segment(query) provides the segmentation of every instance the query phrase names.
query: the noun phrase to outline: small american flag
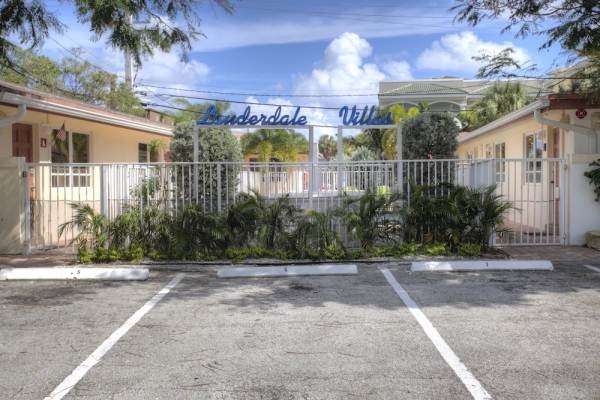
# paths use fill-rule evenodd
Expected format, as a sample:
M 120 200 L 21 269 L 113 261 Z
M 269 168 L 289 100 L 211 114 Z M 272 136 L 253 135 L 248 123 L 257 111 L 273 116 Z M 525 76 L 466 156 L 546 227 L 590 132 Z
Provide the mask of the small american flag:
M 64 121 L 61 127 L 57 132 L 56 134 L 56 138 L 62 141 L 65 141 L 67 137 L 67 133 L 65 128 L 65 124 Z

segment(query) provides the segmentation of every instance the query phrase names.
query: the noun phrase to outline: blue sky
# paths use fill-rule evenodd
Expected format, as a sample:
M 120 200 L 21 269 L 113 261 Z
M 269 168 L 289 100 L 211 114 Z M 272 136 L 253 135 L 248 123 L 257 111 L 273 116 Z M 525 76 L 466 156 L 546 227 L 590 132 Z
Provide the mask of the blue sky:
M 472 79 L 479 65 L 470 58 L 482 51 L 495 52 L 508 46 L 514 46 L 518 58 L 536 63 L 541 76 L 565 60 L 557 48 L 539 51 L 540 38 L 516 39 L 512 33 L 500 34 L 504 21 L 487 22 L 475 28 L 453 22 L 454 15 L 449 11 L 453 1 L 356 0 L 332 1 L 306 0 L 298 1 L 248 0 L 235 2 L 236 12 L 230 16 L 214 5 L 204 5 L 200 10 L 203 20 L 199 28 L 207 36 L 195 42 L 187 65 L 181 62 L 176 52 L 169 54 L 158 53 L 145 61 L 137 76 L 137 84 L 149 94 L 150 101 L 168 103 L 169 97 L 163 94 L 184 92 L 148 87 L 154 85 L 190 89 L 248 93 L 253 95 L 222 95 L 197 93 L 198 96 L 248 101 L 302 105 L 331 105 L 376 103 L 376 97 L 312 98 L 287 97 L 288 94 L 376 94 L 378 82 L 383 79 L 429 78 L 449 75 Z M 68 54 L 60 47 L 81 47 L 85 50 L 83 57 L 108 70 L 122 74 L 122 56 L 111 48 L 107 48 L 103 40 L 92 42 L 87 28 L 76 21 L 70 8 L 55 0 L 48 0 L 50 5 L 70 27 L 64 34 L 55 34 L 46 42 L 43 52 L 57 59 Z M 314 120 L 326 122 L 329 117 L 315 110 Z

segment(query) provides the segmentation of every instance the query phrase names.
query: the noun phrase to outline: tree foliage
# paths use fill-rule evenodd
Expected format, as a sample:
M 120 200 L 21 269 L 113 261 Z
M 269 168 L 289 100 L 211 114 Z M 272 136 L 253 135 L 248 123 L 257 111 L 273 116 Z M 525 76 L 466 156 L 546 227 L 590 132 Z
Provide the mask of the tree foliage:
M 318 145 L 319 151 L 323 156 L 327 160 L 332 160 L 336 156 L 337 152 L 337 144 L 336 140 L 333 136 L 329 135 L 322 135 L 319 139 Z
M 243 155 L 257 155 L 260 162 L 267 162 L 275 159 L 279 161 L 296 161 L 300 153 L 308 154 L 308 140 L 300 133 L 293 130 L 283 129 L 259 129 L 255 131 L 244 135 L 241 137 L 241 144 Z
M 366 157 L 372 160 L 389 160 L 396 159 L 396 135 L 397 131 L 394 127 L 393 129 L 366 129 L 353 137 L 348 138 L 344 138 L 344 153 L 350 158 L 364 159 Z M 403 104 L 393 104 L 378 110 L 378 114 L 382 116 L 392 113 L 392 120 L 394 124 L 399 124 L 408 119 L 419 114 L 420 110 L 418 107 L 405 108 Z
M 138 97 L 124 82 L 119 82 L 117 76 L 101 69 L 86 61 L 73 57 L 68 57 L 56 62 L 44 56 L 36 54 L 32 51 L 24 51 L 19 49 L 14 51 L 14 58 L 22 69 L 28 71 L 28 74 L 20 73 L 19 69 L 0 64 L 0 78 L 4 80 L 32 88 L 60 95 L 65 95 L 80 101 L 135 115 L 144 115 L 144 109 Z M 79 49 L 73 49 L 75 56 L 79 53 Z
M 523 37 L 530 35 L 536 35 L 546 37 L 541 48 L 547 48 L 558 42 L 565 49 L 577 52 L 582 55 L 590 55 L 596 53 L 600 48 L 600 3 L 596 0 L 455 0 L 456 4 L 450 9 L 457 12 L 456 20 L 475 26 L 486 20 L 493 19 L 501 19 L 509 21 L 502 32 L 516 30 L 516 35 Z
M 471 130 L 487 124 L 506 114 L 519 109 L 528 104 L 531 100 L 524 88 L 519 83 L 505 82 L 503 83 L 496 83 L 488 90 L 484 96 L 471 107 L 471 110 L 460 113 L 458 117 L 462 121 L 467 123 L 467 129 Z
M 179 110 L 171 114 L 177 123 L 189 121 L 194 121 L 200 119 L 210 106 L 214 105 L 219 115 L 226 113 L 230 107 L 230 103 L 222 101 L 199 103 L 192 103 L 186 99 L 182 98 L 174 98 L 172 102 Z
M 242 161 L 240 145 L 237 140 L 226 127 L 212 127 L 199 129 L 199 162 L 209 163 Z M 234 194 L 238 179 L 239 167 L 234 164 L 225 165 L 207 164 L 198 167 L 197 179 L 199 191 L 198 197 L 204 198 L 215 204 L 219 194 L 222 198 L 231 198 Z M 173 132 L 173 138 L 170 144 L 171 157 L 174 162 L 193 162 L 193 122 L 189 121 L 175 125 Z M 192 197 L 197 196 L 192 189 L 192 179 L 189 175 L 181 178 L 184 193 Z
M 136 1 L 108 0 L 63 0 L 63 5 L 69 3 L 74 6 L 76 18 L 89 26 L 93 41 L 104 37 L 107 44 L 116 49 L 126 51 L 133 56 L 136 64 L 141 65 L 143 56 L 152 55 L 155 49 L 166 52 L 177 46 L 180 50 L 184 59 L 191 48 L 192 41 L 202 34 L 197 28 L 201 21 L 198 12 L 198 0 L 158 0 Z M 59 16 L 49 10 L 46 3 L 40 0 L 11 0 L 0 3 L 0 62 L 12 62 L 11 56 L 18 45 L 9 39 L 15 37 L 21 46 L 37 47 L 53 32 L 62 33 L 66 26 Z M 231 0 L 209 0 L 230 14 L 234 11 Z M 134 21 L 143 21 L 143 27 L 139 27 Z
M 459 129 L 453 116 L 448 113 L 424 113 L 410 119 L 404 124 L 403 131 L 403 159 L 441 159 L 454 158 L 454 154 L 457 147 L 457 136 Z

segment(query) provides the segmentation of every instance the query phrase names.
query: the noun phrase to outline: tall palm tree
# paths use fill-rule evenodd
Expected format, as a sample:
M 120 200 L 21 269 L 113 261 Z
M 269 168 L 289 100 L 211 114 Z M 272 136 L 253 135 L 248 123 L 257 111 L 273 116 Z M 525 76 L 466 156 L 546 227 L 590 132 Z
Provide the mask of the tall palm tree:
M 320 137 L 318 145 L 319 151 L 323 156 L 326 160 L 330 160 L 336 155 L 337 151 L 337 142 L 332 136 L 328 135 L 324 135 Z
M 505 83 L 495 83 L 478 102 L 473 105 L 471 113 L 467 117 L 471 125 L 472 129 L 486 124 L 504 115 L 521 108 L 530 103 L 531 99 L 527 94 L 526 90 L 518 83 L 507 82 Z
M 296 161 L 299 153 L 308 153 L 308 141 L 302 134 L 293 130 L 279 129 L 259 129 L 255 131 L 242 136 L 241 141 L 243 155 L 256 154 L 260 162 L 267 162 L 272 159 L 276 159 L 280 161 Z

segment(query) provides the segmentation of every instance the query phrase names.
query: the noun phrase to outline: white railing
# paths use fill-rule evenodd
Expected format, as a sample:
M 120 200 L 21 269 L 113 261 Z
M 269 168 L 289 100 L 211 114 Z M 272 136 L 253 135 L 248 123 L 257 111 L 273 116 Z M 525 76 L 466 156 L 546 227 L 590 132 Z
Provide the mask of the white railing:
M 368 189 L 384 194 L 395 192 L 403 193 L 406 202 L 411 200 L 410 184 L 431 185 L 442 183 L 474 187 L 497 185 L 496 193 L 513 204 L 513 208 L 506 214 L 505 225 L 510 231 L 493 238 L 496 245 L 559 244 L 563 242 L 564 215 L 561 188 L 564 183 L 562 161 L 557 159 L 488 159 L 484 160 L 423 160 L 301 163 L 245 163 L 235 162 L 201 163 L 93 164 L 30 164 L 31 244 L 34 249 L 67 245 L 71 237 L 57 238 L 58 226 L 72 218 L 70 203 L 86 203 L 111 220 L 122 213 L 125 207 L 132 205 L 158 207 L 175 212 L 190 204 L 201 204 L 205 210 L 217 212 L 226 210 L 242 192 L 254 191 L 270 200 L 287 195 L 294 206 L 325 211 L 340 205 L 345 196 L 358 196 Z

